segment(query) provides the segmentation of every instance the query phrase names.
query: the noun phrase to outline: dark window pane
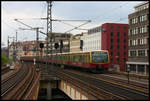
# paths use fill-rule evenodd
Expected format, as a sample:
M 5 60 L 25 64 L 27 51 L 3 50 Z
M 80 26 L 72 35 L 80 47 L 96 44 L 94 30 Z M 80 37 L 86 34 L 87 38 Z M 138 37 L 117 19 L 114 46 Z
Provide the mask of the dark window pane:
M 121 34 L 118 32 L 117 35 L 118 36 Z
M 113 36 L 113 32 L 111 32 L 111 38 Z
M 126 26 L 122 27 L 125 29 L 123 30 L 126 30 Z
M 113 39 L 111 39 L 111 45 L 113 43 Z

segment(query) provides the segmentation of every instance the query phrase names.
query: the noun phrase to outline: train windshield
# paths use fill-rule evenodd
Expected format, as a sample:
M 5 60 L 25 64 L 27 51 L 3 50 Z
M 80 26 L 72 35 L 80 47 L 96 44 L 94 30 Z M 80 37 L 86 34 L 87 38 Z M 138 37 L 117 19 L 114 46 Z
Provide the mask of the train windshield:
M 108 62 L 108 53 L 103 51 L 99 51 L 97 52 L 93 52 L 91 53 L 92 57 L 92 63 L 104 63 Z

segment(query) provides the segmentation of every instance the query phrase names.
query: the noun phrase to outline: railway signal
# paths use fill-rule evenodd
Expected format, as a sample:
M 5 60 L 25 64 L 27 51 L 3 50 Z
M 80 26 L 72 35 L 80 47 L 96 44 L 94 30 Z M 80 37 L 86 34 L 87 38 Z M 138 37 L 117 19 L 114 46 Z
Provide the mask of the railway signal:
M 80 40 L 80 48 L 82 51 L 83 47 L 83 40 Z
M 42 43 L 40 43 L 40 48 L 44 48 L 44 44 Z
M 55 48 L 56 50 L 59 46 L 58 42 L 57 44 L 56 42 L 54 46 Z

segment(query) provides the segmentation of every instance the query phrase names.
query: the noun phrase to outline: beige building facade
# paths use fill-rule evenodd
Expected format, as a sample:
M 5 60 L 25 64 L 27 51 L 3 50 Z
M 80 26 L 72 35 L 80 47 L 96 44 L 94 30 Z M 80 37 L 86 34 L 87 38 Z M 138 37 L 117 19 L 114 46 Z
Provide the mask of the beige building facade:
M 129 21 L 129 27 L 128 48 L 129 46 L 128 55 L 128 63 L 127 61 L 128 67 L 129 67 L 131 72 L 134 73 L 138 74 L 149 75 L 149 1 L 147 1 L 135 6 L 135 12 L 131 14 L 130 13 L 128 17 Z

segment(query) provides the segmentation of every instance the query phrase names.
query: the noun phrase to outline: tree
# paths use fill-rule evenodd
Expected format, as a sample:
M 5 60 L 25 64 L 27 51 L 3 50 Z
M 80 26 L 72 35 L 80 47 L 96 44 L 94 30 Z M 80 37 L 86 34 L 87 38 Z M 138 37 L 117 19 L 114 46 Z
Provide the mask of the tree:
M 2 65 L 7 65 L 5 64 L 9 63 L 13 61 L 13 59 L 9 59 L 6 54 L 2 54 L 1 58 L 2 62 Z
M 2 65 L 8 64 L 7 63 L 7 58 L 6 54 L 2 54 L 1 61 L 2 59 Z

